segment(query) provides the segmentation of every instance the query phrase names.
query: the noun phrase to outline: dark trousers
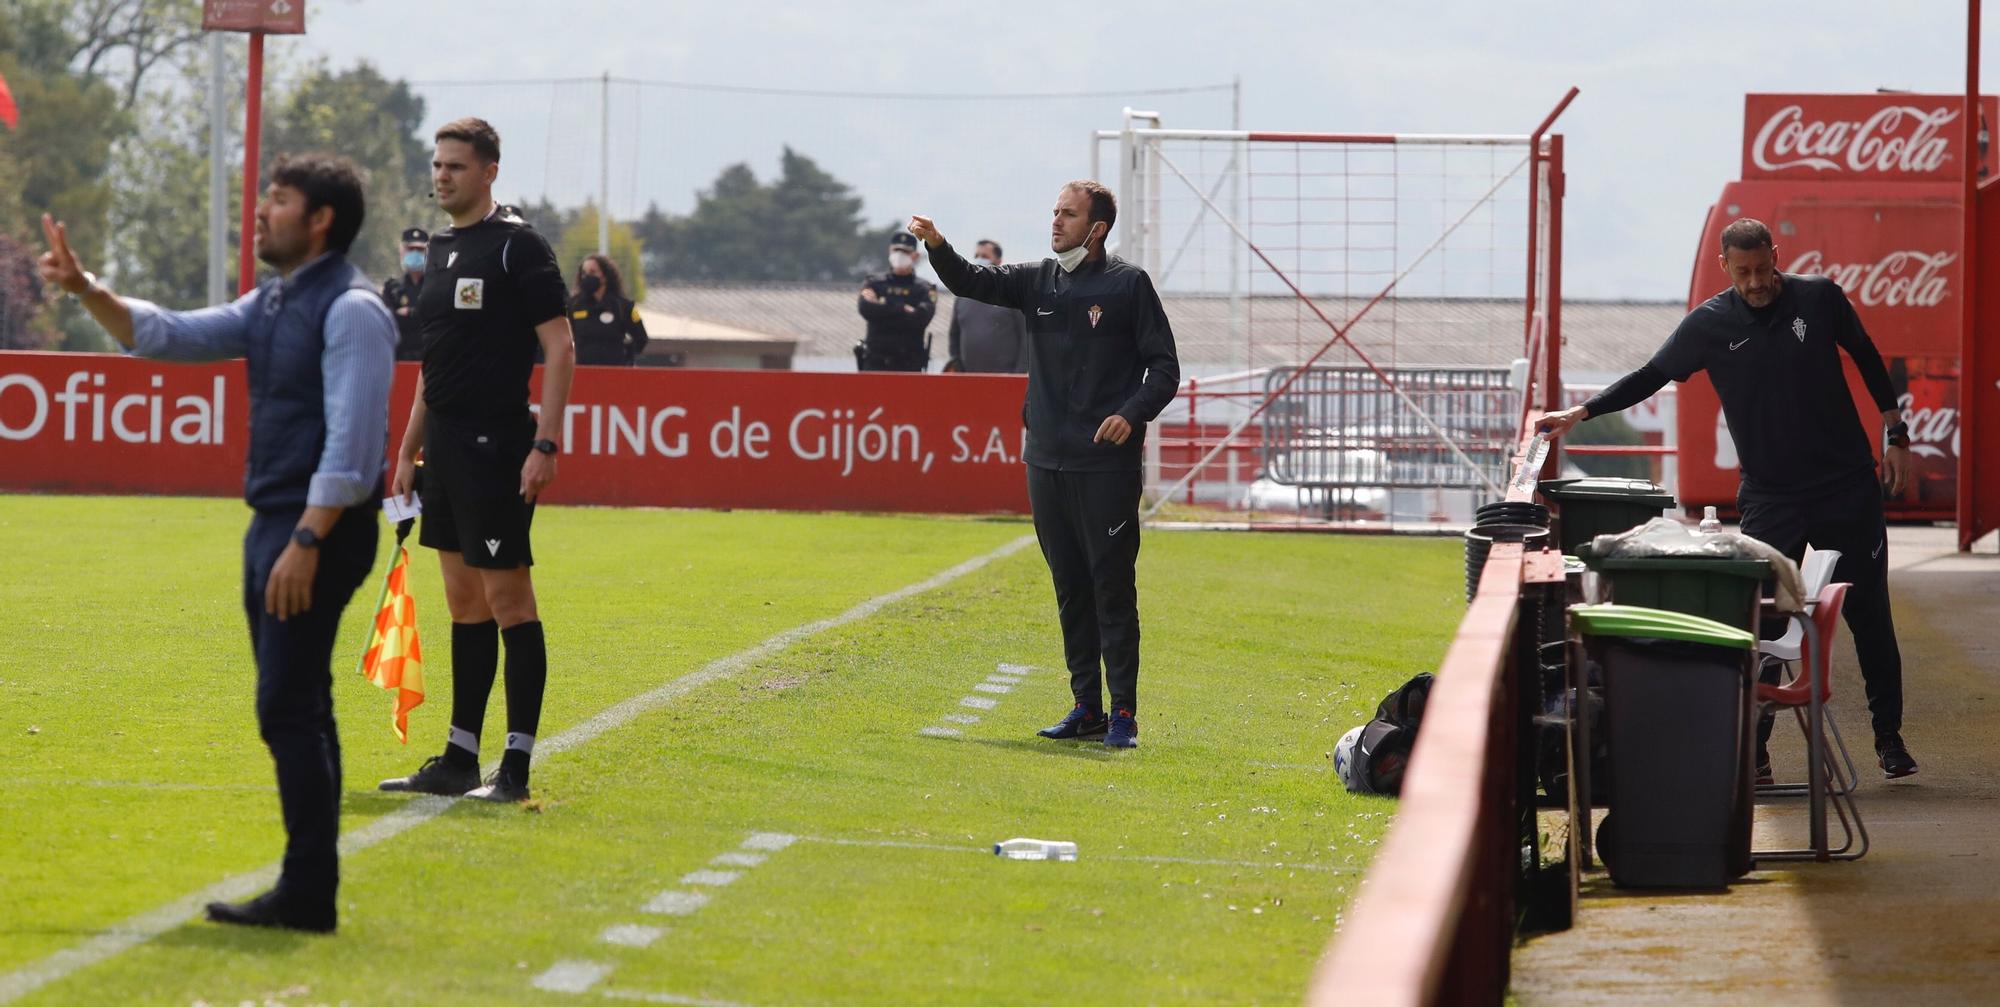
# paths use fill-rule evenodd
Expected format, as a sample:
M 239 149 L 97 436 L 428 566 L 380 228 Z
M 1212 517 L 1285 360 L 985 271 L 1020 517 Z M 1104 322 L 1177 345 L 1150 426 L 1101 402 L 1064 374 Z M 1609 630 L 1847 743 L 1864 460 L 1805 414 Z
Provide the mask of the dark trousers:
M 1843 604 L 1843 616 L 1853 639 L 1876 735 L 1901 731 L 1903 709 L 1902 664 L 1894 629 L 1889 592 L 1885 521 L 1880 489 L 1871 471 L 1810 498 L 1769 502 L 1738 494 L 1742 533 L 1766 542 L 1799 563 L 1808 546 L 1841 552 L 1832 580 L 1853 584 Z
M 1029 494 L 1037 538 L 1053 579 L 1067 665 L 1076 702 L 1103 709 L 1103 687 L 1108 678 L 1111 709 L 1135 710 L 1141 646 L 1136 591 L 1136 564 L 1140 543 L 1138 511 L 1143 478 L 1139 471 L 1109 472 L 1060 471 L 1029 465 L 1027 471 Z
M 282 622 L 265 612 L 265 590 L 269 575 L 297 525 L 301 511 L 257 513 L 244 540 L 244 603 L 257 669 L 256 709 L 260 732 L 274 760 L 280 801 L 288 838 L 277 889 L 286 897 L 307 905 L 331 907 L 338 881 L 337 846 L 341 780 L 340 748 L 332 706 L 331 659 L 342 611 L 372 568 L 379 533 L 373 510 L 355 507 L 344 514 L 321 545 L 309 609 Z

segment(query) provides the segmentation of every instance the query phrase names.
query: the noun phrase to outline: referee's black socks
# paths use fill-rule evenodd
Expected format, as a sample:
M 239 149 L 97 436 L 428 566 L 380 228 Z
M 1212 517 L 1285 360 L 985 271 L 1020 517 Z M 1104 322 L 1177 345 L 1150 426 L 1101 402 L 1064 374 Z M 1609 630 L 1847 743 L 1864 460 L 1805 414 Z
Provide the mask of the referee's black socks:
M 491 619 L 478 623 L 452 623 L 452 709 L 450 738 L 444 752 L 446 763 L 456 767 L 477 770 L 479 739 L 489 695 L 497 672 L 501 633 L 497 621 Z
M 529 765 L 543 701 L 547 675 L 547 656 L 543 625 L 540 621 L 530 621 L 506 628 L 499 633 L 505 642 L 506 662 L 505 686 L 508 732 L 507 747 L 502 756 L 501 767 L 511 778 L 526 781 Z

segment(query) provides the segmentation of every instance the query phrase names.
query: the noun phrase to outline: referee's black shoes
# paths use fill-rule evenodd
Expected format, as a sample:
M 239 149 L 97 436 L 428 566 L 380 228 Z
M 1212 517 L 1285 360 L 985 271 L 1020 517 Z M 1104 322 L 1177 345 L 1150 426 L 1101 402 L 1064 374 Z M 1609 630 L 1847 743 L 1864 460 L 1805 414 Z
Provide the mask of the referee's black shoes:
M 518 778 L 503 768 L 496 770 L 484 785 L 468 791 L 463 795 L 468 798 L 499 803 L 516 803 L 528 800 L 531 795 L 526 780 Z
M 421 793 L 455 797 L 464 795 L 480 786 L 477 767 L 467 768 L 454 766 L 444 756 L 432 756 L 416 772 L 406 777 L 383 780 L 378 786 L 380 791 Z
M 1062 721 L 1037 732 L 1040 737 L 1061 740 L 1068 740 L 1102 738 L 1106 733 L 1108 722 L 1103 710 L 1078 703 Z
M 1918 765 L 1905 746 L 1898 732 L 1876 736 L 1875 746 L 1879 764 L 1887 779 L 1895 779 L 1915 774 L 1918 770 Z
M 331 905 L 320 908 L 308 908 L 285 898 L 274 890 L 244 902 L 237 903 L 211 902 L 206 905 L 206 917 L 215 923 L 288 929 L 317 933 L 332 933 L 336 928 L 336 915 Z

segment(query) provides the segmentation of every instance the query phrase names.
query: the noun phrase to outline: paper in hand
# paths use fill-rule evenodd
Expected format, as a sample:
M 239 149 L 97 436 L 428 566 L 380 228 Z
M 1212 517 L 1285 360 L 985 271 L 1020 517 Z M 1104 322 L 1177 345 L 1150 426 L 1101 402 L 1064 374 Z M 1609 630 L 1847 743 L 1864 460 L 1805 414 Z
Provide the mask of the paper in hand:
M 388 521 L 393 524 L 416 518 L 421 512 L 421 499 L 413 494 L 407 501 L 401 496 L 393 495 L 382 500 L 382 510 Z

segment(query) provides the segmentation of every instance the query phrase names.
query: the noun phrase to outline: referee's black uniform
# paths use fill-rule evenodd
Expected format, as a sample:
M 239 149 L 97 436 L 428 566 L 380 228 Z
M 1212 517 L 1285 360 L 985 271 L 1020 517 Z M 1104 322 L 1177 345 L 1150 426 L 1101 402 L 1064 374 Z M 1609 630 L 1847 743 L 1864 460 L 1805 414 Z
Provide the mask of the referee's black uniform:
M 1140 648 L 1135 569 L 1140 544 L 1139 509 L 1142 488 L 1145 426 L 1174 398 L 1181 377 L 1174 339 L 1159 298 L 1146 271 L 1108 254 L 1066 273 L 1053 257 L 1031 264 L 992 266 L 968 263 L 946 242 L 930 250 L 932 266 L 940 279 L 955 295 L 1023 311 L 1030 331 L 1029 380 L 1023 414 L 1028 433 L 1025 462 L 1036 533 L 1054 581 L 1073 694 L 1081 707 L 1102 710 L 1104 679 L 1108 679 L 1112 711 L 1136 712 Z M 1129 422 L 1133 434 L 1121 445 L 1093 440 L 1102 422 L 1115 413 Z
M 1841 552 L 1833 579 L 1853 584 L 1843 607 L 1863 675 L 1878 749 L 1901 730 L 1903 709 L 1902 668 L 1890 606 L 1885 518 L 1870 437 L 1856 409 L 1840 360 L 1841 349 L 1852 359 L 1876 407 L 1885 412 L 1900 407 L 1886 366 L 1840 286 L 1826 277 L 1780 274 L 1779 292 L 1769 307 L 1753 308 L 1731 287 L 1691 311 L 1649 363 L 1584 403 L 1588 417 L 1621 410 L 1646 399 L 1670 381 L 1683 381 L 1705 370 L 1715 386 L 1742 467 L 1738 501 L 1741 531 L 1801 561 L 1807 546 Z

